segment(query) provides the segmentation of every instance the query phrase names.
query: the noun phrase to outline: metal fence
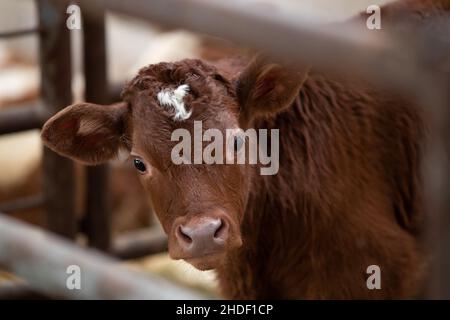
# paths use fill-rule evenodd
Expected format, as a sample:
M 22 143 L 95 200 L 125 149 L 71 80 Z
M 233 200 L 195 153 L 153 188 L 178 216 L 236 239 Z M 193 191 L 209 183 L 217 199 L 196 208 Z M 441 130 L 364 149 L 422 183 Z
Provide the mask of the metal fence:
M 0 216 L 0 261 L 2 265 L 28 281 L 32 288 L 46 294 L 50 297 L 80 299 L 198 299 L 202 296 L 157 277 L 146 274 L 144 275 L 133 272 L 120 265 L 118 261 L 92 250 L 86 250 L 62 238 L 39 229 L 23 224 L 5 216 Z M 68 278 L 67 270 L 69 266 L 76 266 L 82 270 L 82 274 L 80 286 L 83 290 L 68 290 L 67 283 Z
M 105 12 L 111 10 L 150 20 L 165 25 L 184 28 L 228 39 L 246 46 L 264 50 L 278 57 L 293 59 L 334 72 L 352 72 L 382 87 L 408 94 L 423 106 L 432 123 L 431 142 L 426 151 L 424 173 L 427 207 L 427 245 L 434 258 L 426 297 L 432 298 L 450 298 L 450 212 L 450 173 L 445 152 L 450 149 L 449 96 L 450 81 L 449 72 L 438 71 L 432 63 L 438 49 L 444 45 L 428 33 L 407 36 L 403 33 L 380 37 L 374 32 L 372 37 L 356 28 L 319 27 L 303 21 L 300 17 L 280 15 L 255 9 L 238 1 L 160 0 L 95 0 L 79 0 L 83 16 L 84 52 L 84 69 L 86 85 L 86 100 L 97 103 L 105 103 L 117 97 L 116 86 L 108 84 L 106 75 Z M 40 27 L 0 35 L 0 37 L 24 36 L 35 32 L 39 34 L 42 87 L 41 101 L 36 106 L 0 112 L 0 134 L 40 127 L 48 116 L 71 103 L 70 32 L 65 26 L 66 9 L 70 2 L 65 0 L 37 0 Z M 163 238 L 135 241 L 132 236 L 118 241 L 110 236 L 108 166 L 88 168 L 86 218 L 85 232 L 91 246 L 124 257 L 132 257 L 161 250 L 165 245 Z M 44 196 L 18 200 L 8 208 L 45 202 L 50 231 L 72 239 L 80 229 L 74 213 L 74 168 L 72 162 L 46 149 L 44 153 Z M 33 231 L 4 219 L 0 219 L 0 263 L 10 262 L 15 256 L 1 254 L 4 243 L 12 240 L 23 241 L 31 245 Z M 78 254 L 84 255 L 93 274 L 108 265 L 96 264 L 85 252 L 75 249 Z M 36 289 L 44 289 L 39 283 L 38 274 L 31 272 L 23 274 Z M 22 229 L 22 236 L 10 232 L 2 233 L 6 226 Z M 58 264 L 57 257 L 43 253 L 41 258 Z M 149 289 L 142 296 L 154 298 L 153 285 L 148 283 Z M 61 244 L 62 256 L 75 248 Z M 8 263 L 9 269 L 19 273 L 20 265 Z M 44 245 L 59 246 L 58 240 L 50 239 Z M 140 287 L 136 287 L 131 291 L 140 292 Z M 446 53 L 450 45 L 444 42 Z M 101 297 L 94 294 L 86 297 Z M 160 298 L 167 297 L 161 292 Z

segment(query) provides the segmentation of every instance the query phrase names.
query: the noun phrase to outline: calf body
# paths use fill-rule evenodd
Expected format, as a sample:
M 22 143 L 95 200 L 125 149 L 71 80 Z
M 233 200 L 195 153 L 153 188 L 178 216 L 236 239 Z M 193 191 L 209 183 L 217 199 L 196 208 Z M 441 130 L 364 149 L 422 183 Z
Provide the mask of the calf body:
M 388 298 L 411 297 L 417 290 L 423 263 L 415 236 L 422 212 L 419 171 L 420 143 L 423 137 L 422 124 L 416 109 L 411 104 L 383 93 L 377 92 L 343 79 L 331 79 L 320 74 L 311 73 L 291 107 L 268 121 L 256 121 L 254 126 L 264 128 L 280 128 L 280 172 L 274 176 L 253 175 L 253 181 L 242 227 L 243 247 L 228 257 L 227 263 L 218 269 L 220 282 L 227 296 L 237 298 Z M 366 268 L 371 265 L 378 265 L 381 269 L 382 290 L 368 290 Z

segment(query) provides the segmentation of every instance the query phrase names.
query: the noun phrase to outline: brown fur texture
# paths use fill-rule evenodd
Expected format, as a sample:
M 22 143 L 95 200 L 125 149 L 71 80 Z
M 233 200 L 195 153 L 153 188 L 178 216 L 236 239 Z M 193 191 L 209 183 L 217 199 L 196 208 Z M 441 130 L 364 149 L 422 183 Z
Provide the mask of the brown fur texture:
M 115 154 L 119 145 L 128 149 L 146 164 L 147 170 L 141 176 L 142 183 L 148 191 L 155 211 L 169 237 L 169 253 L 175 258 L 186 258 L 177 246 L 174 230 L 181 221 L 196 221 L 207 215 L 222 218 L 230 225 L 230 236 L 222 254 L 214 257 L 197 257 L 192 263 L 199 269 L 216 268 L 222 292 L 226 298 L 249 299 L 285 298 L 294 299 L 406 298 L 415 296 L 420 285 L 425 261 L 418 242 L 423 218 L 423 210 L 420 169 L 425 127 L 417 106 L 412 101 L 389 92 L 377 90 L 360 80 L 347 76 L 330 76 L 313 68 L 294 72 L 259 55 L 249 62 L 245 59 L 230 59 L 215 66 L 199 60 L 185 60 L 174 63 L 162 63 L 143 68 L 123 91 L 124 104 L 107 107 L 85 104 L 72 106 L 48 120 L 42 135 L 47 145 L 56 151 L 91 164 L 101 162 Z M 275 176 L 260 176 L 256 165 L 174 165 L 169 157 L 176 142 L 171 141 L 171 133 L 178 128 L 184 128 L 192 132 L 194 120 L 203 120 L 203 129 L 216 128 L 222 131 L 239 125 L 244 128 L 280 129 L 280 171 Z M 166 88 L 174 88 L 187 83 L 191 88 L 184 101 L 193 114 L 187 121 L 177 122 L 172 120 L 171 111 L 157 104 L 156 94 Z M 368 290 L 366 268 L 377 264 L 381 269 L 381 290 Z M 417 5 L 418 1 L 407 1 L 398 3 Z M 399 10 L 395 4 L 385 8 Z
M 347 82 L 328 79 L 321 74 L 311 73 L 292 108 L 273 119 L 256 122 L 255 128 L 280 128 L 281 146 L 280 172 L 275 177 L 255 177 L 242 228 L 244 243 L 243 249 L 233 257 L 224 269 L 223 274 L 232 276 L 221 277 L 222 282 L 234 297 L 241 297 L 244 291 L 247 298 L 382 298 L 406 297 L 414 294 L 422 263 L 415 236 L 421 218 L 422 208 L 419 172 L 420 144 L 423 132 L 420 120 L 411 105 Z M 380 265 L 383 276 L 383 290 L 368 291 L 365 280 L 365 269 L 372 264 Z M 247 280 L 234 287 L 229 285 L 234 277 Z

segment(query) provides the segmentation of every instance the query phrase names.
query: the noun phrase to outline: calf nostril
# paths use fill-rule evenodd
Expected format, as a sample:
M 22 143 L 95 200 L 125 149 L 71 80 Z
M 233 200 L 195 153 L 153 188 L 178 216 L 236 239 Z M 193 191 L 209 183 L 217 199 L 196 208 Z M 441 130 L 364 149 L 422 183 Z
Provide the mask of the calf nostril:
M 214 237 L 215 239 L 219 238 L 223 238 L 225 236 L 226 230 L 226 224 L 221 220 L 220 220 L 216 228 L 217 228 L 215 232 L 214 233 Z
M 179 226 L 177 230 L 178 232 L 179 238 L 188 243 L 192 243 L 193 240 L 192 239 L 188 234 L 189 232 L 188 230 L 183 228 L 183 226 Z

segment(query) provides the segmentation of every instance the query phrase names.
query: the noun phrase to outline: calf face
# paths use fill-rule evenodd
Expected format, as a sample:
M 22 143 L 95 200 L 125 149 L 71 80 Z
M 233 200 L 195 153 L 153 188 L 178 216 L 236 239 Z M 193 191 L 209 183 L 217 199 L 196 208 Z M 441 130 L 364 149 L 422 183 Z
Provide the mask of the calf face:
M 243 218 L 247 199 L 256 171 L 249 164 L 206 164 L 206 162 L 174 164 L 172 153 L 178 142 L 173 140 L 172 134 L 178 129 L 184 129 L 194 137 L 194 121 L 201 121 L 203 133 L 209 129 L 216 129 L 225 134 L 225 130 L 251 127 L 255 117 L 272 115 L 288 107 L 297 95 L 305 74 L 289 72 L 277 64 L 268 62 L 257 56 L 246 68 L 234 76 L 198 60 L 185 60 L 175 63 L 161 63 L 144 68 L 125 88 L 122 94 L 123 102 L 108 106 L 83 103 L 69 106 L 48 120 L 43 129 L 42 136 L 44 143 L 56 152 L 90 165 L 102 163 L 115 156 L 120 148 L 128 150 L 141 180 L 151 199 L 153 208 L 169 238 L 169 253 L 173 259 L 184 259 L 199 269 L 211 269 L 222 263 L 225 255 L 243 244 L 240 231 L 240 224 Z

